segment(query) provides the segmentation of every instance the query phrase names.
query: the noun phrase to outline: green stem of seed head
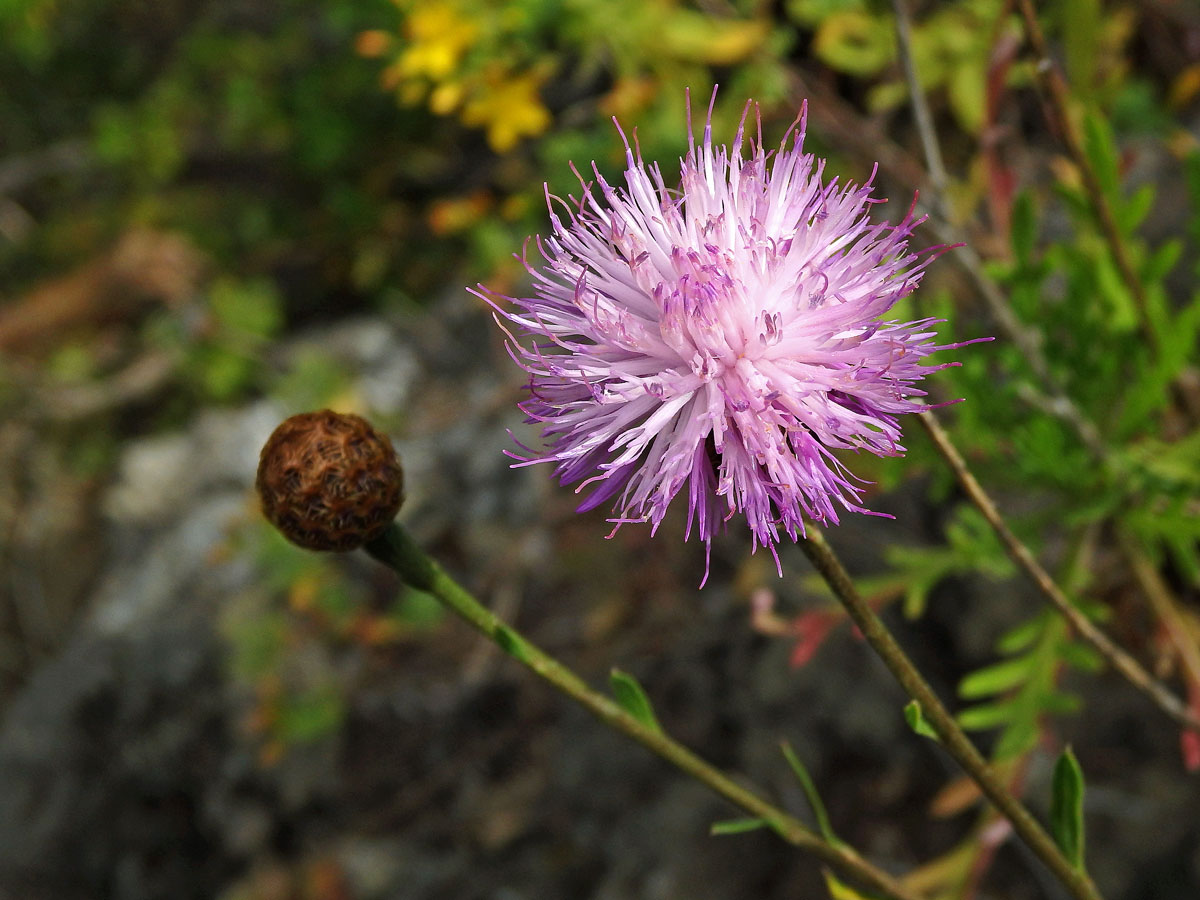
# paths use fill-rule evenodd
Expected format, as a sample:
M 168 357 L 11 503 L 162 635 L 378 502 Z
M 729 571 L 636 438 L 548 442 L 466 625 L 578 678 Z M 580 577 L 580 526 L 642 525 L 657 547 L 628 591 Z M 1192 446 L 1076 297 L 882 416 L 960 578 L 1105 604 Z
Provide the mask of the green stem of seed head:
M 916 895 L 887 873 L 867 861 L 843 843 L 832 843 L 797 819 L 736 782 L 667 735 L 664 731 L 627 711 L 609 697 L 590 688 L 580 677 L 536 646 L 512 626 L 504 622 L 458 584 L 422 550 L 403 528 L 395 523 L 365 548 L 373 557 L 397 571 L 407 584 L 430 594 L 523 665 L 587 709 L 603 723 L 623 733 L 767 825 L 788 843 L 804 850 L 887 900 L 919 900 Z

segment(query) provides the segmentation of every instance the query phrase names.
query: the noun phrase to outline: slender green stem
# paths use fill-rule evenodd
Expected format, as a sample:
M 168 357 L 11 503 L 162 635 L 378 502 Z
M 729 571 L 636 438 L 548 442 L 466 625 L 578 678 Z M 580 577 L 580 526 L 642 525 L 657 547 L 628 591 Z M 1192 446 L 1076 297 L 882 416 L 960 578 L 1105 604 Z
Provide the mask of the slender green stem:
M 1100 896 L 1090 877 L 1068 861 L 1045 830 L 1029 811 L 1008 789 L 1004 782 L 971 742 L 871 607 L 861 595 L 831 547 L 817 528 L 809 524 L 806 537 L 800 541 L 800 547 L 839 599 L 868 642 L 912 699 L 918 701 L 923 716 L 938 734 L 942 744 L 994 805 L 1008 820 L 1021 838 L 1078 900 L 1099 900 Z
M 436 562 L 429 558 L 401 527 L 394 523 L 382 536 L 365 547 L 372 556 L 397 571 L 409 585 L 429 593 L 537 675 L 585 707 L 601 721 L 628 736 L 771 827 L 785 841 L 807 851 L 844 874 L 890 900 L 917 900 L 917 896 L 887 873 L 868 862 L 847 846 L 831 843 L 803 823 L 741 785 L 662 732 L 640 721 L 606 696 L 590 688 L 584 681 L 496 616 L 446 574 Z
M 964 491 L 995 532 L 1010 558 L 1029 575 L 1043 595 L 1084 640 L 1093 646 L 1113 668 L 1178 724 L 1185 728 L 1200 731 L 1200 719 L 1190 711 L 1187 705 L 1145 669 L 1074 605 L 1032 553 L 1010 529 L 995 504 L 976 479 L 959 451 L 931 412 L 925 412 L 918 416 L 940 454 L 954 473 Z

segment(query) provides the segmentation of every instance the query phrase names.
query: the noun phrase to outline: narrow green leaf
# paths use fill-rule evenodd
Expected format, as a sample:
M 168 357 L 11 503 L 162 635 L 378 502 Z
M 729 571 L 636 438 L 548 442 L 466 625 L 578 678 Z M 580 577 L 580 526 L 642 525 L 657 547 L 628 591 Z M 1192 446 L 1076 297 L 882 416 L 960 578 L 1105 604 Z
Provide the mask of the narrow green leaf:
M 1022 656 L 994 664 L 971 673 L 963 678 L 959 685 L 958 692 L 963 699 L 975 699 L 998 694 L 1013 689 L 1027 680 L 1035 661 L 1032 657 Z
M 1169 361 L 1172 378 L 1178 370 L 1192 363 L 1192 352 L 1197 334 L 1200 330 L 1200 294 L 1196 294 L 1188 304 L 1171 315 L 1159 337 L 1163 346 L 1162 355 L 1164 361 Z
M 1093 271 L 1100 298 L 1106 301 L 1109 312 L 1109 316 L 1106 324 L 1110 333 L 1117 334 L 1134 331 L 1137 325 L 1138 317 L 1132 296 L 1113 260 L 1106 256 L 1095 261 Z
M 1107 122 L 1100 114 L 1090 111 L 1083 119 L 1085 154 L 1094 169 L 1102 190 L 1111 204 L 1119 200 L 1119 163 L 1111 128 Z
M 770 827 L 770 823 L 761 818 L 743 818 L 739 819 L 725 820 L 713 823 L 710 828 L 710 835 L 715 836 L 733 835 L 751 832 L 766 827 Z
M 912 699 L 904 708 L 904 717 L 911 730 L 917 734 L 940 742 L 940 737 L 930 724 L 924 718 L 921 707 L 918 701 Z
M 1036 718 L 1024 717 L 1011 722 L 1002 732 L 993 749 L 993 756 L 996 761 L 1008 760 L 1020 756 L 1033 749 L 1037 744 L 1042 734 Z
M 650 700 L 637 680 L 631 675 L 614 667 L 610 675 L 610 686 L 616 702 L 627 712 L 644 725 L 661 734 L 662 729 L 654 713 Z
M 1183 572 L 1190 584 L 1200 581 L 1200 556 L 1197 552 L 1195 539 L 1176 533 L 1164 535 L 1162 539 L 1176 564 Z
M 839 880 L 830 870 L 824 869 L 823 874 L 831 900 L 871 900 L 871 895 L 863 893 Z
M 1053 773 L 1050 821 L 1052 835 L 1061 850 L 1074 867 L 1080 870 L 1084 869 L 1084 833 L 1083 810 L 1084 779 L 1081 768 L 1069 745 L 1059 757 Z
M 843 845 L 833 830 L 826 810 L 813 781 L 810 775 L 787 741 L 782 741 L 781 750 L 785 758 L 801 785 L 805 793 L 809 804 L 814 814 L 819 832 L 831 844 L 838 846 Z
M 1082 702 L 1078 696 L 1060 691 L 1053 691 L 1041 697 L 1042 708 L 1045 712 L 1054 715 L 1074 714 L 1082 708 Z
M 1123 226 L 1127 231 L 1131 232 L 1141 224 L 1152 208 L 1156 197 L 1156 192 L 1153 184 L 1145 184 L 1133 193 L 1125 203 L 1123 212 L 1120 216 Z
M 903 616 L 909 620 L 916 620 L 923 614 L 927 604 L 928 586 L 923 580 L 916 580 L 905 590 L 902 608 Z
M 1068 640 L 1063 640 L 1056 649 L 1059 658 L 1070 667 L 1093 674 L 1104 668 L 1104 659 L 1102 655 L 1091 647 L 1087 645 Z
M 969 730 L 984 730 L 997 727 L 1006 723 L 1012 718 L 1013 711 L 1010 703 L 989 703 L 971 707 L 959 713 L 957 719 L 963 728 Z
M 1039 615 L 1015 627 L 1001 636 L 996 645 L 997 651 L 1004 655 L 1012 655 L 1028 648 L 1034 644 L 1040 636 L 1045 624 L 1045 615 Z

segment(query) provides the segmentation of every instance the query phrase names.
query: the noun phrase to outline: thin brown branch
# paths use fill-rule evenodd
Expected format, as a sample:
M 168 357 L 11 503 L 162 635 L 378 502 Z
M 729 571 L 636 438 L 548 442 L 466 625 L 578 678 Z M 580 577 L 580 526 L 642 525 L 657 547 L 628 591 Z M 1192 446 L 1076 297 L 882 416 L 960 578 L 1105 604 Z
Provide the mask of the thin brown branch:
M 1085 152 L 1079 132 L 1070 110 L 1070 90 L 1065 78 L 1051 56 L 1032 0 L 1017 0 L 1030 44 L 1036 56 L 1035 77 L 1048 103 L 1047 115 L 1080 173 L 1087 196 L 1121 278 L 1133 299 L 1142 337 L 1154 353 L 1159 351 L 1159 341 L 1149 319 L 1149 305 L 1145 287 L 1133 268 L 1128 247 L 1095 170 Z M 1171 614 L 1178 605 L 1169 588 L 1134 544 L 1123 538 L 1122 550 L 1155 613 L 1163 621 L 1193 678 L 1200 679 L 1200 652 L 1185 632 L 1172 627 Z M 1200 417 L 1200 397 L 1197 393 L 1198 376 L 1194 369 L 1188 368 L 1171 385 L 1172 396 L 1179 407 L 1193 419 Z
M 1144 285 L 1134 270 L 1127 245 L 1118 226 L 1111 206 L 1104 192 L 1095 169 L 1086 155 L 1080 135 L 1070 111 L 1070 92 L 1064 76 L 1050 55 L 1032 0 L 1017 0 L 1030 44 L 1037 58 L 1034 68 L 1034 76 L 1048 103 L 1046 107 L 1047 116 L 1080 174 L 1087 196 L 1120 275 L 1133 300 L 1141 334 L 1147 345 L 1157 352 L 1159 343 L 1149 317 L 1149 304 Z
M 892 0 L 896 23 L 897 48 L 912 102 L 915 121 L 920 138 L 934 192 L 935 202 L 943 216 L 946 214 L 944 198 L 949 179 L 944 163 L 931 114 L 921 89 L 911 50 L 911 20 L 904 0 Z
M 798 542 L 802 550 L 844 606 L 866 640 L 912 699 L 920 705 L 922 715 L 938 735 L 944 747 L 1012 826 L 1014 830 L 1077 900 L 1099 900 L 1100 896 L 1090 877 L 1068 861 L 1046 831 L 1023 804 L 1010 792 L 1003 779 L 972 743 L 870 606 L 858 591 L 848 573 L 822 534 L 815 526 L 806 525 L 806 536 Z
M 1011 559 L 1028 574 L 1044 596 L 1086 642 L 1095 648 L 1111 666 L 1182 727 L 1200 731 L 1200 720 L 1183 702 L 1077 609 L 1025 545 L 1014 534 L 990 497 L 983 489 L 932 412 L 925 412 L 918 417 L 973 504 L 991 525 Z M 897 21 L 897 41 L 928 166 L 944 184 L 946 179 L 936 133 L 931 126 L 931 117 L 912 62 L 907 11 L 903 0 L 893 0 Z M 1032 356 L 1026 349 L 1026 357 L 1053 397 L 1031 396 L 1030 403 L 1072 424 L 1081 440 L 1096 459 L 1105 460 L 1108 453 L 1095 426 L 1082 415 L 1057 384 L 1040 352 Z M 1012 313 L 1006 298 L 995 284 L 983 274 L 978 258 L 969 247 L 960 247 L 954 257 L 967 257 L 968 270 L 979 274 L 977 281 L 998 322 L 1009 332 L 1013 342 L 1033 340 Z M 941 206 L 941 200 L 935 195 L 935 205 Z M 1200 679 L 1200 657 L 1196 675 Z
M 1149 560 L 1133 538 L 1123 531 L 1118 531 L 1118 545 L 1137 582 L 1150 603 L 1152 609 L 1168 636 L 1190 681 L 1200 685 L 1200 650 L 1171 590 L 1156 567 Z
M 995 532 L 1009 557 L 1029 576 L 1043 595 L 1084 640 L 1100 653 L 1112 667 L 1180 726 L 1200 732 L 1200 720 L 1185 703 L 1154 677 L 1076 607 L 1025 545 L 1010 529 L 995 504 L 973 475 L 962 456 L 932 413 L 926 411 L 918 416 L 937 449 L 954 473 L 961 487 Z M 1200 680 L 1200 656 L 1198 654 L 1196 674 Z
M 928 216 L 926 226 L 939 243 L 959 246 L 948 257 L 962 269 L 972 283 L 1000 331 L 1025 357 L 1039 386 L 1028 385 L 1025 401 L 1066 423 L 1096 460 L 1105 461 L 1107 453 L 1097 428 L 1066 393 L 1052 371 L 1042 346 L 1041 334 L 1018 319 L 1003 291 L 986 272 L 979 256 L 968 243 L 968 235 L 926 203 L 918 204 L 917 212 Z M 897 181 L 915 186 L 921 194 L 938 202 L 933 180 L 922 163 L 889 138 L 840 97 L 795 73 L 793 77 L 795 93 L 809 100 L 809 115 L 819 123 L 822 135 L 865 159 L 873 159 Z

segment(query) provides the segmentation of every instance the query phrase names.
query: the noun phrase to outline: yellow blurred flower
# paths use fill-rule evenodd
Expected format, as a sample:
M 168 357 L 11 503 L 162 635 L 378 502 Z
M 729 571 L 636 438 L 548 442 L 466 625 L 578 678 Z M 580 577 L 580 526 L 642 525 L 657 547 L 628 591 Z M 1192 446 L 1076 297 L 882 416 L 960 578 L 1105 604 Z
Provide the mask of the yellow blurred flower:
M 460 105 L 465 92 L 465 87 L 463 83 L 458 81 L 447 81 L 440 84 L 429 94 L 429 107 L 436 115 L 447 115 Z
M 407 18 L 405 30 L 409 43 L 398 60 L 399 70 L 404 77 L 426 77 L 434 81 L 440 81 L 453 74 L 460 60 L 474 42 L 478 31 L 476 24 L 462 15 L 455 4 L 442 2 L 425 2 L 414 8 Z
M 539 90 L 545 76 L 531 71 L 511 77 L 490 77 L 479 92 L 466 103 L 461 114 L 462 121 L 469 126 L 485 128 L 489 145 L 498 153 L 504 153 L 513 148 L 523 137 L 540 135 L 551 123 L 550 113 L 541 102 Z

